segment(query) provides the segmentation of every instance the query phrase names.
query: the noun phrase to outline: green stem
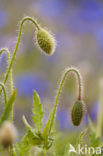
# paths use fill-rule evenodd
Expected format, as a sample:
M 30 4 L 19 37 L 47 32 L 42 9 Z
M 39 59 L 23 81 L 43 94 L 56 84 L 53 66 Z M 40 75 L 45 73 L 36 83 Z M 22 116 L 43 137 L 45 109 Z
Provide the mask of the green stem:
M 56 114 L 57 107 L 60 94 L 65 80 L 67 75 L 69 74 L 67 73 L 73 72 L 77 75 L 79 88 L 78 89 L 78 100 L 82 100 L 81 99 L 82 94 L 81 96 L 82 91 L 82 87 L 81 76 L 78 70 L 74 68 L 69 68 L 67 69 L 66 69 L 64 73 L 60 83 L 59 86 L 56 97 L 54 107 L 52 113 L 52 115 L 50 115 L 51 117 L 50 131 L 49 132 L 51 131 L 52 126 L 53 126 Z
M 8 49 L 6 48 L 4 48 L 0 50 L 0 54 L 3 54 L 1 53 L 6 52 L 8 57 L 8 63 L 10 66 L 10 53 Z M 10 81 L 11 93 L 12 95 L 13 91 L 13 85 L 12 72 L 12 68 L 10 71 L 9 77 Z M 4 84 L 6 83 L 4 82 L 3 82 Z M 1 94 L 1 90 L 0 92 Z
M 102 137 L 102 133 L 103 129 L 102 131 L 103 125 L 103 77 L 100 81 L 99 92 L 99 105 L 97 119 L 97 135 L 98 137 Z
M 10 74 L 11 89 L 12 92 L 13 90 L 13 86 L 12 81 L 13 83 L 12 78 L 12 74 L 11 70 L 13 63 L 14 60 L 17 52 L 21 37 L 22 33 L 22 28 L 25 21 L 30 21 L 35 25 L 38 30 L 40 30 L 40 28 L 36 21 L 30 17 L 27 17 L 23 18 L 20 24 L 20 27 L 17 41 L 14 51 L 10 62 L 10 57 L 9 52 L 5 49 L 4 49 L 7 53 L 9 57 L 8 56 L 9 60 L 9 66 L 6 74 L 3 82 L 5 84 L 8 78 L 9 74 Z M 11 118 L 12 123 L 13 121 L 13 109 L 12 107 Z M 0 95 L 2 91 L 1 89 L 0 93 Z
M 12 73 L 12 69 L 10 69 L 9 76 L 10 82 L 11 94 L 13 93 L 13 84 Z M 10 67 L 10 53 L 8 49 L 6 48 L 4 48 L 0 50 L 0 54 L 3 54 L 1 53 L 6 52 L 8 56 L 8 63 Z M 11 117 L 11 122 L 13 122 L 13 108 L 12 106 Z M 6 83 L 5 78 L 3 82 L 5 84 Z M 0 90 L 0 95 L 2 91 L 3 90 Z
M 45 148 L 43 150 L 43 156 L 46 156 L 46 152 L 47 152 Z
M 6 90 L 4 84 L 0 83 L 0 87 L 1 86 L 4 93 L 4 94 L 5 106 L 7 103 L 7 99 Z
M 20 24 L 20 27 L 17 41 L 13 54 L 11 60 L 8 70 L 4 79 L 4 84 L 5 84 L 8 78 L 8 76 L 12 67 L 12 65 L 16 55 L 16 51 L 17 52 L 20 41 L 20 40 L 22 33 L 22 28 L 25 21 L 30 21 L 35 25 L 38 30 L 40 30 L 40 28 L 36 21 L 30 17 L 27 17 L 23 18 Z
M 13 145 L 11 145 L 10 148 L 10 153 L 12 156 L 16 156 L 15 151 Z

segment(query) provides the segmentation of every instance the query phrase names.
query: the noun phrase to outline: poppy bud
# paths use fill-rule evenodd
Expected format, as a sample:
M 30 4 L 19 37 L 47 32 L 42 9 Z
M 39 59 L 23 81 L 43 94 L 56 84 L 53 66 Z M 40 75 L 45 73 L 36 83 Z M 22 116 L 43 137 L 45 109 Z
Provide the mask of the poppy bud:
M 37 43 L 41 50 L 47 54 L 48 55 L 52 55 L 54 53 L 55 47 L 55 40 L 53 36 L 47 31 L 46 30 L 41 28 L 41 30 L 40 28 L 37 32 Z
M 17 136 L 17 132 L 16 129 L 12 123 L 8 121 L 5 121 L 1 127 L 0 132 L 0 145 L 1 143 L 3 147 L 7 148 L 8 147 L 15 142 Z
M 74 126 L 79 126 L 83 117 L 84 113 L 84 103 L 83 102 L 78 100 L 78 101 L 75 102 L 73 106 L 71 116 L 72 118 L 72 122 Z

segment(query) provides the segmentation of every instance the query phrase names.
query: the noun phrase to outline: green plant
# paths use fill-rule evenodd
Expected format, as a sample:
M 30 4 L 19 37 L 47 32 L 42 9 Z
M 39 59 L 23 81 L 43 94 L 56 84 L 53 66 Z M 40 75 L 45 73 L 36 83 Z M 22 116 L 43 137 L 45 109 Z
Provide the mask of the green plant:
M 41 27 L 39 25 L 35 20 L 30 17 L 26 17 L 22 19 L 20 23 L 20 27 L 17 42 L 12 56 L 10 60 L 10 53 L 8 49 L 4 48 L 0 50 L 0 55 L 4 52 L 6 52 L 8 56 L 8 68 L 4 78 L 4 82 L 0 83 L 1 88 L 0 93 L 1 94 L 3 90 L 3 94 L 4 92 L 5 107 L 4 111 L 0 118 L 0 133 L 1 131 L 0 140 L 0 151 L 2 152 L 6 150 L 7 150 L 8 154 L 12 156 L 30 156 L 31 151 L 32 147 L 39 147 L 38 149 L 38 154 L 40 151 L 41 155 L 46 156 L 48 151 L 53 144 L 55 139 L 54 138 L 54 134 L 53 129 L 56 116 L 57 109 L 58 107 L 59 99 L 65 80 L 66 82 L 66 77 L 72 72 L 77 80 L 78 91 L 78 95 L 74 104 L 72 108 L 71 116 L 73 125 L 75 126 L 79 126 L 82 120 L 85 110 L 82 94 L 83 94 L 82 88 L 83 88 L 81 75 L 79 71 L 75 68 L 71 67 L 66 69 L 63 74 L 58 88 L 53 108 L 44 127 L 45 128 L 42 128 L 43 120 L 44 113 L 39 95 L 34 90 L 33 95 L 33 105 L 32 114 L 33 112 L 32 120 L 35 127 L 30 125 L 27 120 L 25 116 L 23 116 L 23 121 L 26 127 L 27 131 L 23 138 L 15 144 L 13 144 L 16 136 L 13 124 L 13 105 L 15 101 L 17 91 L 13 89 L 12 68 L 13 63 L 17 52 L 21 37 L 23 24 L 27 21 L 31 22 L 35 25 L 36 29 L 36 41 L 39 47 L 44 53 L 45 54 L 50 55 L 54 53 L 55 47 L 55 40 L 51 34 L 47 31 Z M 101 144 L 101 139 L 97 137 L 95 132 L 91 121 L 89 121 L 90 123 L 90 144 L 94 147 L 95 147 L 100 144 Z M 8 79 L 9 76 L 10 82 L 11 94 L 8 100 L 6 93 L 5 85 Z M 87 130 L 87 129 L 80 134 L 79 141 L 78 141 L 81 145 L 84 134 Z M 66 148 L 64 155 L 70 155 L 70 153 L 68 153 L 68 145 L 67 143 Z M 11 121 L 6 123 L 6 126 L 4 121 L 12 119 L 11 120 Z M 54 151 L 52 155 L 56 155 Z
M 74 72 L 77 76 L 79 84 L 78 100 L 81 101 L 82 97 L 81 96 L 82 91 L 81 90 L 81 78 L 80 74 L 78 70 L 74 68 L 67 68 L 64 73 L 60 82 L 59 88 L 58 89 L 56 98 L 53 110 L 51 112 L 47 122 L 43 130 L 42 129 L 42 121 L 44 113 L 42 107 L 39 96 L 34 90 L 33 97 L 33 109 L 32 111 L 34 116 L 33 117 L 33 121 L 36 127 L 36 129 L 30 126 L 25 117 L 23 115 L 23 120 L 27 128 L 27 132 L 23 139 L 19 145 L 20 146 L 22 147 L 21 149 L 17 147 L 19 146 L 17 144 L 16 147 L 16 148 L 19 153 L 18 155 L 26 155 L 28 153 L 29 156 L 30 148 L 33 146 L 39 146 L 44 149 L 43 150 L 44 156 L 45 156 L 48 150 L 52 145 L 54 140 L 53 137 L 52 129 L 54 124 L 54 122 L 56 115 L 57 107 L 60 94 L 65 80 L 69 72 Z M 75 126 L 77 126 L 81 123 L 79 121 L 79 124 Z M 81 105 L 79 106 L 81 110 Z M 76 113 L 75 116 L 77 116 L 78 117 Z M 82 109 L 81 111 L 83 111 Z
M 76 101 L 74 104 L 73 108 L 72 109 L 72 121 L 75 126 L 81 125 L 80 124 L 84 114 L 84 105 L 82 101 Z
M 0 118 L 0 126 L 2 126 L 2 125 L 5 120 L 9 120 L 11 115 L 11 121 L 13 124 L 13 105 L 15 100 L 16 94 L 16 90 L 13 91 L 13 87 L 12 70 L 12 66 L 18 49 L 22 33 L 23 24 L 27 21 L 29 21 L 33 23 L 33 24 L 36 28 L 36 43 L 40 49 L 45 54 L 50 55 L 54 53 L 55 47 L 55 40 L 53 36 L 46 30 L 41 27 L 33 18 L 29 17 L 24 17 L 21 21 L 19 30 L 17 42 L 12 56 L 10 60 L 10 53 L 8 49 L 6 48 L 1 49 L 0 52 L 0 56 L 3 52 L 7 52 L 6 53 L 8 57 L 8 68 L 3 81 L 4 82 L 0 83 L 1 88 L 0 93 L 1 94 L 3 90 L 5 103 L 5 108 L 3 113 L 1 117 Z M 5 85 L 8 79 L 9 76 L 11 91 L 11 95 L 8 101 L 6 93 Z M 41 117 L 37 114 L 37 115 L 38 116 L 33 118 L 34 121 L 37 126 L 38 130 L 40 131 L 41 126 L 42 122 L 42 120 L 40 124 L 39 122 L 43 116 L 43 112 L 41 115 Z M 38 112 L 41 107 L 39 104 L 36 111 Z M 35 108 L 33 111 L 35 115 L 36 116 Z M 14 153 L 13 150 L 12 146 L 11 149 L 12 153 Z M 40 119 L 36 118 L 39 117 Z
M 5 84 L 7 81 L 9 74 L 10 76 L 11 92 L 12 94 L 13 90 L 13 86 L 12 73 L 12 68 L 13 62 L 15 58 L 18 48 L 20 41 L 20 40 L 22 33 L 23 24 L 27 21 L 31 21 L 36 28 L 37 30 L 37 34 L 36 32 L 37 38 L 36 36 L 38 45 L 43 52 L 49 55 L 53 53 L 55 48 L 55 41 L 51 34 L 39 26 L 39 25 L 33 18 L 29 17 L 25 17 L 21 20 L 20 25 L 19 32 L 17 41 L 13 54 L 10 61 L 10 53 L 8 49 L 4 48 L 0 50 L 0 54 L 5 51 L 6 52 L 8 56 L 8 60 L 9 66 L 4 79 L 3 83 Z M 13 111 L 12 109 L 11 117 L 12 123 L 13 121 Z M 2 91 L 1 89 L 0 93 L 0 95 Z

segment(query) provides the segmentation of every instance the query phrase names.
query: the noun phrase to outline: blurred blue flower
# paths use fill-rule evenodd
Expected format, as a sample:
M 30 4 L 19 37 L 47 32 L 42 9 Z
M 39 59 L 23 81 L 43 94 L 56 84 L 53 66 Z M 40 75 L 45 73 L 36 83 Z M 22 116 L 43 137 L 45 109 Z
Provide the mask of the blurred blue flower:
M 95 40 L 98 42 L 96 42 L 103 57 L 103 28 L 99 28 L 98 30 L 97 28 L 97 32 L 96 30 L 94 34 Z
M 67 130 L 71 128 L 72 126 L 72 122 L 71 122 L 69 110 L 63 109 L 65 110 L 59 109 L 58 108 L 56 119 L 59 125 L 59 129 L 62 131 L 63 130 Z
M 95 121 L 97 117 L 98 109 L 98 103 L 97 103 L 93 106 L 95 107 L 92 107 L 90 114 L 90 116 L 93 122 L 94 121 Z
M 63 12 L 63 11 L 65 8 L 65 3 L 66 5 L 65 1 L 61 0 L 44 0 L 41 4 L 41 1 L 36 1 L 35 4 L 37 9 L 38 7 L 39 12 L 42 12 L 40 13 L 46 17 L 48 16 L 48 17 L 52 18 L 56 18 L 56 20 L 58 16 L 59 18 Z
M 1 28 L 6 24 L 7 20 L 7 15 L 5 11 L 4 10 L 0 10 L 0 28 Z
M 41 96 L 45 95 L 45 91 L 46 93 L 50 84 L 42 77 L 38 75 L 34 75 L 30 73 L 22 75 L 21 75 L 16 78 L 15 83 L 16 81 L 16 86 L 18 91 L 18 95 L 25 96 L 32 96 L 33 94 L 33 90 L 36 90 L 40 96 Z
M 102 4 L 98 1 L 96 0 L 83 0 L 85 1 L 81 1 L 80 6 L 80 12 L 81 14 L 80 15 L 81 19 L 85 21 L 85 22 L 89 22 L 92 23 L 93 21 L 96 22 L 100 20 L 102 20 L 103 14 Z
M 83 120 L 86 124 L 87 126 L 89 123 L 87 111 L 85 115 L 84 114 Z
M 76 5 L 76 8 L 72 11 L 69 12 L 69 15 L 65 22 L 66 22 L 70 30 L 81 34 L 89 33 L 93 33 L 100 25 L 102 21 L 103 15 L 103 10 L 100 2 L 95 0 L 83 0 L 85 1 L 81 1 L 77 7 Z
M 94 104 L 94 105 L 90 111 L 89 110 L 89 115 L 87 111 L 83 118 L 83 120 L 88 126 L 89 123 L 88 114 L 90 118 L 93 122 L 97 119 L 98 107 L 98 103 Z
M 72 1 L 60 0 L 44 0 L 42 4 L 41 1 L 36 1 L 35 5 L 40 14 L 41 14 L 45 17 L 56 19 L 59 24 L 65 26 L 71 30 L 69 31 L 75 32 L 81 34 L 91 33 L 95 32 L 95 31 L 100 25 L 102 21 L 103 15 L 102 3 L 100 1 L 94 0 L 84 0 L 76 3 L 72 3 Z

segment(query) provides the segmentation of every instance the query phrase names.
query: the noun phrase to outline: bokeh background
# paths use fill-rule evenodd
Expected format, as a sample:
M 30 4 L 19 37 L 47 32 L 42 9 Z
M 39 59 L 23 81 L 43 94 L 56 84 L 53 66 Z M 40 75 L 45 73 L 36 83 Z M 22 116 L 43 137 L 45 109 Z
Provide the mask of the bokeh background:
M 57 45 L 55 53 L 50 57 L 43 55 L 39 50 L 33 40 L 35 33 L 35 28 L 29 22 L 23 26 L 23 33 L 21 41 L 16 57 L 13 67 L 13 74 L 14 88 L 17 88 L 18 92 L 15 104 L 14 118 L 14 122 L 21 136 L 25 133 L 25 127 L 22 121 L 22 117 L 23 113 L 31 124 L 32 112 L 32 100 L 33 90 L 36 90 L 39 94 L 45 111 L 44 122 L 45 123 L 47 119 L 48 115 L 50 111 L 53 106 L 58 83 L 60 79 L 62 73 L 65 68 L 73 66 L 79 68 L 80 71 L 83 77 L 84 87 L 84 100 L 86 104 L 88 113 L 92 120 L 95 126 L 97 123 L 97 118 L 99 103 L 99 91 L 100 87 L 99 82 L 103 75 L 103 1 L 101 0 L 57 0 L 0 0 L 0 47 L 8 47 L 12 55 L 17 39 L 19 27 L 19 23 L 22 18 L 27 15 L 35 18 L 40 24 L 42 26 L 47 28 L 54 33 L 55 38 L 57 41 Z M 70 115 L 71 107 L 76 98 L 76 84 L 74 77 L 70 76 L 65 85 L 60 99 L 57 115 L 56 122 L 56 128 L 58 132 L 57 138 L 58 142 L 56 145 L 58 150 L 60 144 L 65 140 L 67 141 L 76 136 L 73 134 L 83 129 L 88 125 L 88 118 L 86 114 L 82 123 L 80 127 L 76 128 L 72 126 Z M 0 59 L 0 72 L 1 82 L 3 78 L 7 69 L 7 58 L 4 53 Z M 10 92 L 10 88 L 8 87 L 8 93 Z M 65 135 L 64 137 L 63 131 L 65 131 Z M 9 81 L 6 85 L 9 86 Z M 0 111 L 2 113 L 2 107 Z

